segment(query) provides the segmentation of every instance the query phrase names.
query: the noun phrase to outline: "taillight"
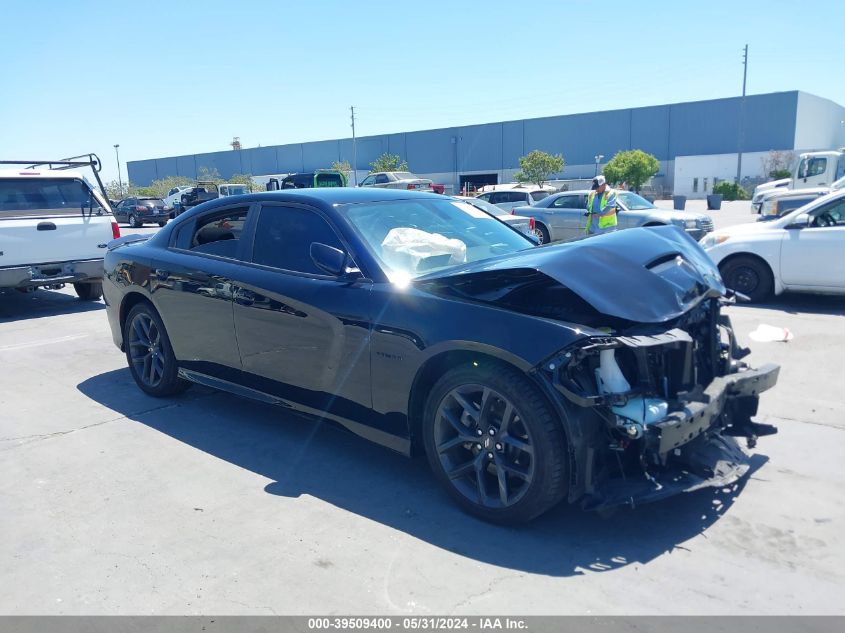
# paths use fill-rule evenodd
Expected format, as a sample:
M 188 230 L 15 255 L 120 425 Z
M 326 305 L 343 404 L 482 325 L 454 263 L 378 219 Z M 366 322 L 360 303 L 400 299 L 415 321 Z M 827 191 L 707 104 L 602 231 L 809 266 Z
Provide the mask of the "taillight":
M 531 217 L 529 219 L 529 229 L 533 232 L 535 229 L 536 225 L 535 218 Z
M 113 239 L 116 239 L 121 237 L 120 230 L 118 225 L 117 222 L 112 221 L 111 223 Z
M 407 185 L 407 189 L 409 190 L 413 190 L 417 188 L 417 185 L 412 183 Z

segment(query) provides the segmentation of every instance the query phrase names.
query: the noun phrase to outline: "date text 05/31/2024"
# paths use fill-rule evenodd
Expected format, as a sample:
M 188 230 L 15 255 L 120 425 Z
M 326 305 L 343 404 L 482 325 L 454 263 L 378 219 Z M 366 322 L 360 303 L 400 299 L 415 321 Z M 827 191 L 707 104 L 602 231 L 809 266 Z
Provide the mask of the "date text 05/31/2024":
M 427 616 L 423 617 L 316 617 L 308 619 L 308 629 L 313 631 L 328 630 L 389 630 L 393 629 L 402 630 L 428 630 L 432 631 L 449 630 L 525 630 L 527 626 L 525 620 L 519 618 L 501 617 L 448 617 Z

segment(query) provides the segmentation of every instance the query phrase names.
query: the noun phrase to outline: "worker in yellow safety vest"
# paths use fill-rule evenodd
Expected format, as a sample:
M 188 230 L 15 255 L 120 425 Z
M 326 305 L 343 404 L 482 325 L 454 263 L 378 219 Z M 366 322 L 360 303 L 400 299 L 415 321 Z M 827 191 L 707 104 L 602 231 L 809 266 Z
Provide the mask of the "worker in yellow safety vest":
M 600 175 L 593 179 L 590 193 L 587 199 L 587 210 L 584 215 L 587 218 L 585 232 L 590 235 L 605 233 L 615 231 L 617 227 L 617 198 L 615 190 L 609 187 L 604 176 Z

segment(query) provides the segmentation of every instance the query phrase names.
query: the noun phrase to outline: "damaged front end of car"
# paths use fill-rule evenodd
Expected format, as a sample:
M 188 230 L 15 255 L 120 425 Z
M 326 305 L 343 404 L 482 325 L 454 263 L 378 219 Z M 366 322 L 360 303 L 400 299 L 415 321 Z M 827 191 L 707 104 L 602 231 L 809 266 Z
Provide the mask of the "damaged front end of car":
M 539 247 L 477 266 L 469 265 L 449 275 L 423 281 L 430 291 L 568 325 L 571 339 L 535 366 L 531 374 L 558 403 L 569 446 L 569 499 L 593 510 L 623 505 L 632 506 L 708 486 L 729 485 L 749 470 L 749 459 L 737 440 L 744 437 L 751 448 L 760 436 L 777 433 L 774 427 L 752 421 L 757 412 L 759 394 L 775 385 L 780 367 L 769 364 L 754 370 L 743 361 L 750 351 L 738 346 L 730 320 L 720 310 L 735 299 L 726 289 L 714 264 L 694 241 L 673 227 L 631 229 L 571 244 Z
M 748 456 L 736 440 L 743 437 L 752 448 L 759 436 L 776 433 L 776 428 L 751 420 L 757 412 L 759 394 L 775 385 L 780 367 L 769 364 L 754 370 L 741 360 L 749 351 L 737 346 L 728 316 L 720 315 L 720 300 L 711 298 L 666 327 L 640 326 L 605 336 L 589 337 L 559 352 L 535 369 L 566 399 L 571 416 L 566 422 L 570 445 L 570 500 L 580 499 L 584 508 L 597 509 L 623 505 L 633 506 L 705 487 L 730 485 L 749 470 Z

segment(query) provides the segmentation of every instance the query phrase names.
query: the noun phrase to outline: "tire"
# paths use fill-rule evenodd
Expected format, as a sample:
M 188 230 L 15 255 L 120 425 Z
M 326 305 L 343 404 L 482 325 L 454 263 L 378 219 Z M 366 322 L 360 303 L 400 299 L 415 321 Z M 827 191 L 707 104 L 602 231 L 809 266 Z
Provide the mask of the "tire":
M 159 227 L 163 227 L 168 223 L 166 222 L 160 222 L 158 223 Z
M 100 299 L 102 295 L 102 282 L 82 282 L 73 284 L 74 289 L 80 299 L 87 301 L 95 301 Z
M 165 328 L 156 310 L 148 303 L 139 303 L 129 312 L 124 323 L 123 336 L 125 352 L 130 371 L 138 387 L 147 394 L 156 397 L 167 397 L 183 392 L 191 383 L 178 377 L 178 365 Z
M 547 228 L 541 223 L 535 221 L 535 227 L 533 232 L 534 236 L 540 240 L 540 244 L 548 244 L 551 240 L 549 232 Z
M 490 363 L 475 367 L 463 366 L 447 371 L 433 387 L 427 399 L 423 421 L 423 439 L 429 464 L 438 480 L 464 510 L 484 520 L 504 524 L 522 523 L 537 517 L 558 503 L 567 493 L 567 453 L 561 424 L 540 392 L 524 374 L 506 365 Z
M 130 214 L 128 217 L 128 224 L 133 228 L 141 228 L 143 225 L 143 223 L 138 221 L 134 214 Z
M 719 267 L 721 275 L 727 287 L 749 297 L 752 302 L 761 302 L 771 297 L 773 290 L 773 276 L 771 270 L 763 261 L 751 256 L 738 256 L 730 259 Z

